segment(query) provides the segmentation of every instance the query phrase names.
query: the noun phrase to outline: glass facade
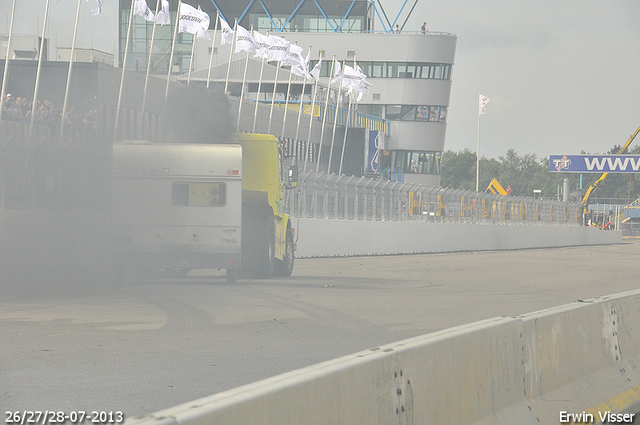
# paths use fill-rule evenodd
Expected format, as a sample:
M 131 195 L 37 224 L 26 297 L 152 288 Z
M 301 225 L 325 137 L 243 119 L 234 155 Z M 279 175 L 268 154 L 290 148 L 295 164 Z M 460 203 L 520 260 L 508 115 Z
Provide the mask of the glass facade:
M 167 74 L 171 55 L 174 26 L 169 25 L 163 26 L 157 25 L 153 34 L 154 24 L 145 20 L 140 16 L 134 14 L 126 63 L 126 69 L 145 72 L 149 61 L 151 74 Z M 176 40 L 173 62 L 175 72 L 183 72 L 188 69 L 191 53 L 191 48 L 193 40 L 193 35 L 186 33 L 179 33 Z M 126 46 L 126 36 L 128 31 L 130 14 L 130 5 L 125 9 L 120 8 L 120 59 L 119 63 L 123 63 L 123 58 Z M 177 12 L 171 11 L 171 23 L 175 22 Z M 153 43 L 151 60 L 149 58 L 152 39 Z M 155 5 L 148 4 L 150 8 L 155 12 Z
M 445 123 L 447 115 L 447 107 L 443 106 L 419 105 L 379 105 L 381 104 L 369 105 L 362 104 L 358 106 L 358 111 L 392 121 L 411 121 L 440 122 Z
M 424 151 L 393 151 L 391 160 L 394 168 L 402 170 L 403 173 L 408 174 L 440 174 L 442 159 L 442 152 Z
M 215 0 L 199 5 L 211 18 L 210 29 L 215 28 L 215 19 L 218 9 L 231 25 L 239 18 L 239 24 L 248 29 L 252 26 L 259 32 L 275 31 L 292 32 L 323 32 L 360 33 L 372 30 L 373 20 L 373 9 L 367 0 L 338 0 L 302 3 L 298 0 L 263 0 L 259 2 L 247 0 L 238 1 L 226 0 Z M 131 70 L 146 71 L 152 37 L 153 24 L 145 20 L 140 16 L 134 15 L 126 67 Z M 153 45 L 153 54 L 150 61 L 152 73 L 168 73 L 172 41 L 175 28 L 177 4 L 171 3 L 171 25 L 156 27 Z M 186 33 L 179 33 L 177 37 L 173 62 L 173 70 L 177 73 L 188 71 L 193 35 Z M 120 0 L 120 34 L 119 63 L 122 64 L 126 43 L 131 7 L 130 0 Z M 156 11 L 156 0 L 146 0 L 151 11 Z
M 451 64 L 420 63 L 390 62 L 358 61 L 357 64 L 365 75 L 370 78 L 410 78 L 451 80 Z M 323 61 L 321 68 L 321 77 L 328 77 L 331 72 L 331 60 Z M 353 67 L 353 60 L 349 60 L 344 63 Z M 315 66 L 318 61 L 311 61 L 310 67 Z

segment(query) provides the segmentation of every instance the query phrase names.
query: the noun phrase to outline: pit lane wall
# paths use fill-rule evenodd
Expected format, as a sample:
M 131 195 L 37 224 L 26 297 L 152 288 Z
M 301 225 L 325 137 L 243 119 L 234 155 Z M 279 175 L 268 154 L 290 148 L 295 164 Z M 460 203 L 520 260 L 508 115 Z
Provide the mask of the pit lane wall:
M 640 410 L 640 290 L 598 298 L 515 317 L 500 317 L 437 332 L 360 352 L 187 403 L 139 418 L 131 418 L 126 422 L 137 425 L 256 424 L 272 425 L 381 424 L 537 425 L 565 423 L 580 414 L 584 423 L 601 423 L 604 415 L 622 424 Z
M 497 225 L 486 224 L 415 222 L 348 220 L 304 218 L 294 218 L 292 223 L 296 230 L 297 248 L 296 257 L 350 256 L 355 255 L 381 255 L 413 253 L 500 250 L 610 244 L 622 243 L 622 232 L 614 231 L 605 231 L 592 227 L 572 225 Z
M 622 243 L 622 232 L 606 231 L 574 225 L 522 225 L 378 221 L 299 218 L 294 217 L 292 223 L 296 230 L 297 246 L 296 257 L 314 257 L 469 251 L 518 249 Z M 0 285 L 73 280 L 78 282 L 108 280 L 110 251 L 110 214 L 105 211 L 73 211 L 8 210 L 0 208 Z

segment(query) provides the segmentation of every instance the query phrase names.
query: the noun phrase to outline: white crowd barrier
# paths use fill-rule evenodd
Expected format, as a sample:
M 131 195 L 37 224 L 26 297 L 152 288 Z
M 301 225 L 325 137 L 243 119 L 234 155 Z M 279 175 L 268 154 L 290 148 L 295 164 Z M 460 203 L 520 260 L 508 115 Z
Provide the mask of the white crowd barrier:
M 298 370 L 128 421 L 135 425 L 260 424 L 268 425 L 329 424 L 477 424 L 512 425 L 569 423 L 569 419 L 582 423 L 629 422 L 640 409 L 640 290 L 578 302 L 572 304 L 516 317 L 500 317 L 449 329 L 372 349 Z
M 600 230 L 594 227 L 578 226 L 469 224 L 465 223 L 439 223 L 416 221 L 401 222 L 302 218 L 294 218 L 293 223 L 298 238 L 296 256 L 303 257 L 347 256 L 354 255 L 382 255 L 414 253 L 498 250 L 613 244 L 622 243 L 622 232 Z

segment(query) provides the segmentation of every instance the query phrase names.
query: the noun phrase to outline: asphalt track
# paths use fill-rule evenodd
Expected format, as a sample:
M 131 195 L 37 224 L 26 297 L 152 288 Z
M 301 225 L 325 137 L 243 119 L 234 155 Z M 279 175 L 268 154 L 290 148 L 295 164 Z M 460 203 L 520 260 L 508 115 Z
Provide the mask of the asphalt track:
M 140 279 L 116 286 L 88 282 L 18 287 L 4 281 L 0 287 L 0 409 L 7 419 L 6 411 L 122 411 L 128 417 L 145 414 L 291 370 L 391 342 L 495 316 L 512 316 L 594 297 L 638 289 L 640 280 L 637 276 L 640 242 L 627 242 L 620 245 L 494 252 L 313 259 L 298 260 L 292 278 L 265 280 L 240 280 L 234 285 L 227 285 L 221 273 L 212 270 L 176 279 Z

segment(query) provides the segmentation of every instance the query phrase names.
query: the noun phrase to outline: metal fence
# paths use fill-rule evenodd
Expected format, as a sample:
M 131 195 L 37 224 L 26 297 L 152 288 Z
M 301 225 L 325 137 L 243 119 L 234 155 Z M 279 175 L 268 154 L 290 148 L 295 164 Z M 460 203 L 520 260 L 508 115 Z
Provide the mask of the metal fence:
M 582 211 L 581 204 L 514 196 L 502 196 L 472 191 L 434 187 L 374 178 L 346 176 L 311 172 L 305 172 L 300 175 L 298 186 L 293 190 L 287 191 L 285 208 L 291 216 L 306 218 L 326 218 L 377 221 L 414 221 L 468 223 L 525 225 L 582 225 Z

